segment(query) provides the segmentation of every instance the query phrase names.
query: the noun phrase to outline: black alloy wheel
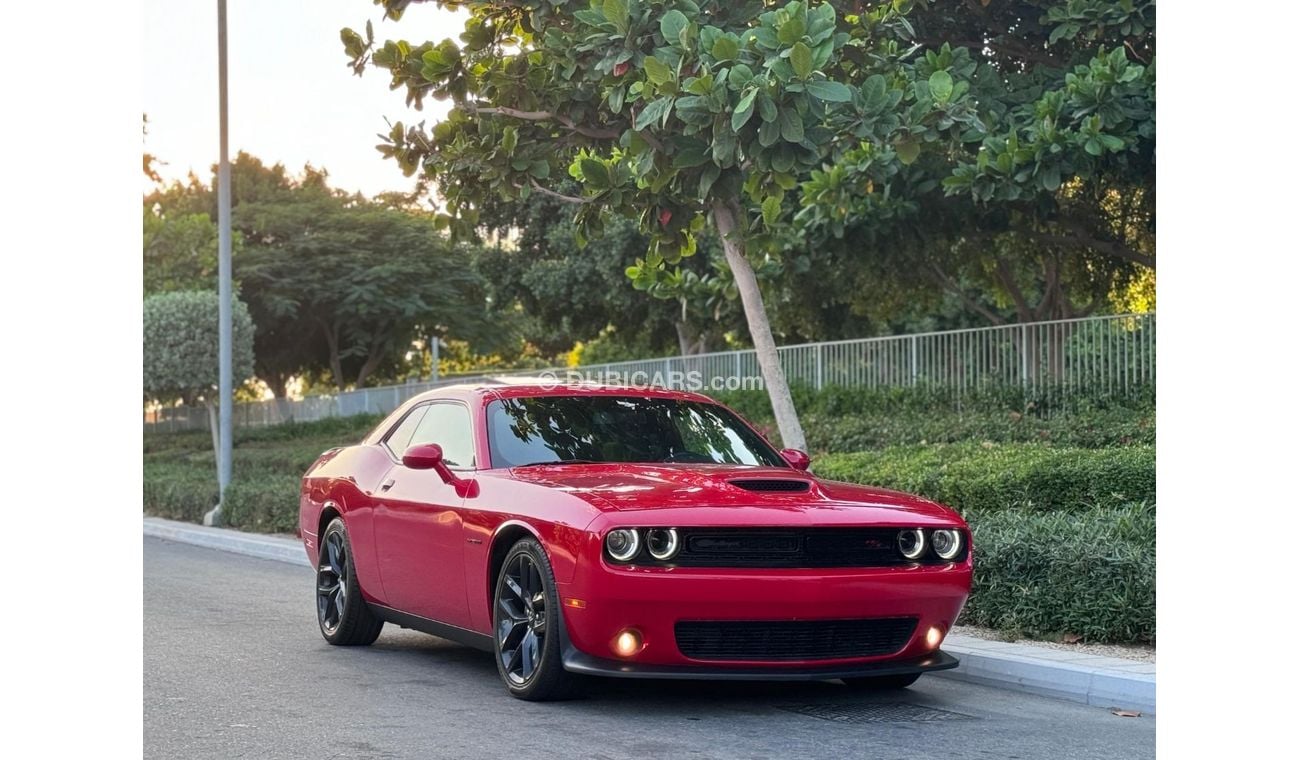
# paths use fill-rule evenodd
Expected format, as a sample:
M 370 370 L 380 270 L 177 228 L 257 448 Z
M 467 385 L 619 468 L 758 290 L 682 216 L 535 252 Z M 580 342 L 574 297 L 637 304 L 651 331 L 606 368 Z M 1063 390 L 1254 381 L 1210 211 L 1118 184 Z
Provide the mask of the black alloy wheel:
M 383 627 L 383 621 L 375 616 L 361 595 L 352 559 L 350 543 L 343 521 L 336 517 L 328 526 L 320 540 L 320 552 L 316 578 L 316 603 L 318 622 L 323 636 L 329 643 L 337 645 L 369 645 L 378 637 Z
M 511 694 L 522 699 L 540 701 L 564 698 L 572 692 L 576 677 L 564 670 L 561 660 L 561 617 L 550 564 L 541 547 L 534 539 L 526 538 L 515 544 L 505 559 L 498 576 L 493 606 L 494 641 L 499 672 Z

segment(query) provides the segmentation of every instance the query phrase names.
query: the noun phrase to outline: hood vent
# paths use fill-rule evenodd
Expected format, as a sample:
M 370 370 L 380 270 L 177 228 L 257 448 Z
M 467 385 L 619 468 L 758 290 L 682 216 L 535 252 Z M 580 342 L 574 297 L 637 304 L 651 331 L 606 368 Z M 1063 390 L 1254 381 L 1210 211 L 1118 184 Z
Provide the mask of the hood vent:
M 753 492 L 807 492 L 810 488 L 810 482 L 805 480 L 767 479 L 735 479 L 728 482 L 735 486 Z

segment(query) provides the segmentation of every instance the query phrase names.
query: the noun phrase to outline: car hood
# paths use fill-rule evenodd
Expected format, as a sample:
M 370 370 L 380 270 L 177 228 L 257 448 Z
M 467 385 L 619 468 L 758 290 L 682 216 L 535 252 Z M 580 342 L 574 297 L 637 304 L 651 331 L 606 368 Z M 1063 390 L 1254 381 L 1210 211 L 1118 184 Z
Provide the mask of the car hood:
M 636 517 L 640 523 L 690 524 L 702 521 L 712 525 L 837 525 L 870 523 L 903 525 L 949 523 L 960 520 L 952 510 L 920 497 L 886 489 L 818 479 L 812 474 L 779 467 L 679 464 L 597 464 L 540 466 L 513 469 L 512 474 L 518 480 L 535 483 L 578 496 L 604 512 L 644 512 Z M 807 483 L 806 491 L 751 490 L 754 486 L 772 488 L 773 483 Z

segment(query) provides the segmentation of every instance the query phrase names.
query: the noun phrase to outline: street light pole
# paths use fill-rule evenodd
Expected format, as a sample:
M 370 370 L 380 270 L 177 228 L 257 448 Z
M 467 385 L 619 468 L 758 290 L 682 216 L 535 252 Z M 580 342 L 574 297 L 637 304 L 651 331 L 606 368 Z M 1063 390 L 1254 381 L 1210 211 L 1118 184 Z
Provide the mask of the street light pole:
M 231 183 L 231 175 L 228 152 L 227 40 L 226 0 L 217 0 L 218 19 L 219 73 L 219 134 L 220 146 L 218 176 L 218 216 L 219 250 L 218 273 L 219 317 L 219 376 L 218 380 L 219 428 L 218 464 L 219 501 L 216 507 L 205 516 L 204 524 L 219 525 L 222 519 L 222 507 L 232 471 L 232 421 L 233 399 L 232 344 Z

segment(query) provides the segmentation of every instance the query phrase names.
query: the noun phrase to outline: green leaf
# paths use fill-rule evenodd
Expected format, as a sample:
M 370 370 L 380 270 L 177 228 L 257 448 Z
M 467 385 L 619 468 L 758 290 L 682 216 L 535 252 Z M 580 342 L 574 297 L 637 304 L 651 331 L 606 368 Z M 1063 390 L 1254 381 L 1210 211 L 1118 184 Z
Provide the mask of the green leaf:
M 508 156 L 513 154 L 517 144 L 518 133 L 515 127 L 511 126 L 504 128 L 502 136 L 500 146 L 504 153 Z
M 726 61 L 735 59 L 739 53 L 739 46 L 736 40 L 726 35 L 717 38 L 712 47 L 711 52 L 712 56 L 719 61 Z
M 780 128 L 777 121 L 767 121 L 762 123 L 759 129 L 758 136 L 759 142 L 762 147 L 769 147 L 777 143 L 780 138 Z
M 730 88 L 734 90 L 742 90 L 753 80 L 754 76 L 752 69 L 748 66 L 742 63 L 738 63 L 731 67 L 727 82 Z
M 701 170 L 699 181 L 698 193 L 699 197 L 703 198 L 708 196 L 709 191 L 720 175 L 721 169 L 715 164 L 710 163 Z
M 761 207 L 762 215 L 765 224 L 769 226 L 774 225 L 780 216 L 781 208 L 781 199 L 777 196 L 768 196 L 762 203 Z
M 791 50 L 789 59 L 796 75 L 801 79 L 807 79 L 812 72 L 813 68 L 812 51 L 805 43 L 801 41 L 794 44 Z
M 731 117 L 731 128 L 738 132 L 750 119 L 753 114 L 757 90 L 749 90 L 739 101 Z
M 915 162 L 919 156 L 920 152 L 920 144 L 913 138 L 912 137 L 901 138 L 895 142 L 894 147 L 901 162 L 905 165 L 909 165 Z
M 777 37 L 780 42 L 786 45 L 791 45 L 802 38 L 806 30 L 805 20 L 799 16 L 793 16 L 783 24 L 778 31 Z
M 847 86 L 839 82 L 828 80 L 817 80 L 807 84 L 804 90 L 814 97 L 827 102 L 849 102 L 852 98 L 852 90 Z
M 666 12 L 660 21 L 660 31 L 668 44 L 677 47 L 681 46 L 681 33 L 689 24 L 687 17 L 680 11 L 675 9 Z
M 764 92 L 758 98 L 758 109 L 761 119 L 765 122 L 775 122 L 777 118 L 778 112 L 777 107 L 773 99 Z
M 538 179 L 545 179 L 549 177 L 550 173 L 550 165 L 545 159 L 536 159 L 531 164 L 529 168 L 529 173 L 534 177 Z
M 605 16 L 622 34 L 628 31 L 629 12 L 625 0 L 604 0 L 602 9 Z
M 797 143 L 802 142 L 804 138 L 804 130 L 801 116 L 794 108 L 785 108 L 780 111 L 778 121 L 782 138 L 788 142 Z
M 580 159 L 580 166 L 586 185 L 596 189 L 607 189 L 610 185 L 610 179 L 607 167 L 601 161 L 584 157 Z
M 709 159 L 708 147 L 702 143 L 697 142 L 679 150 L 673 157 L 672 167 L 676 169 L 692 168 L 706 163 Z
M 665 118 L 672 104 L 672 97 L 660 97 L 646 105 L 637 116 L 633 127 L 638 130 L 645 129 Z
M 1056 163 L 1043 167 L 1039 173 L 1039 182 L 1042 188 L 1049 192 L 1054 192 L 1059 189 L 1061 182 L 1059 167 Z
M 928 81 L 930 93 L 936 103 L 941 104 L 946 104 L 952 96 L 954 83 L 950 74 L 942 70 L 938 70 L 931 74 Z
M 656 85 L 662 85 L 674 80 L 674 76 L 673 71 L 665 64 L 652 56 L 647 56 L 644 60 L 643 66 L 649 80 Z

